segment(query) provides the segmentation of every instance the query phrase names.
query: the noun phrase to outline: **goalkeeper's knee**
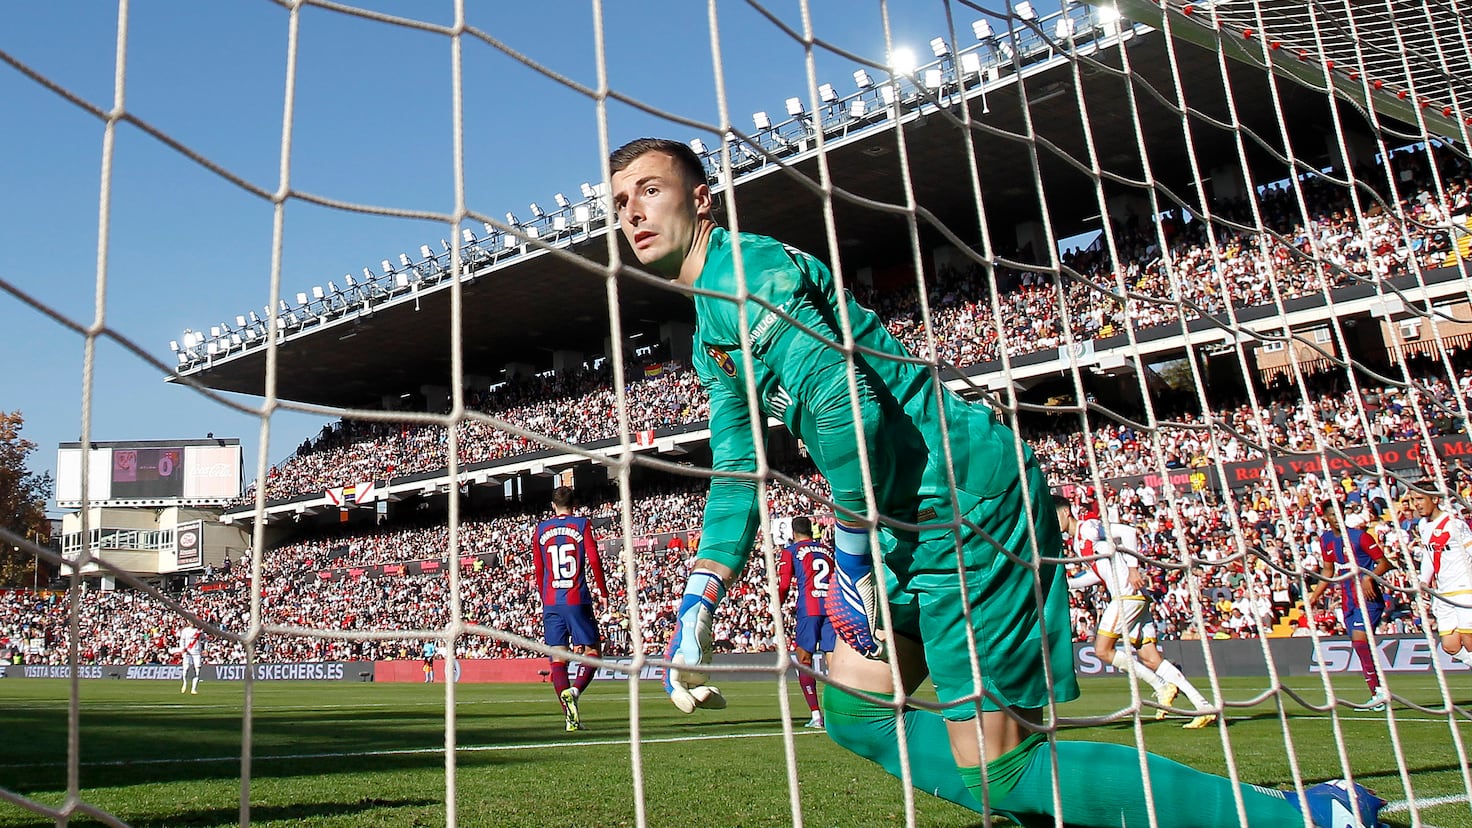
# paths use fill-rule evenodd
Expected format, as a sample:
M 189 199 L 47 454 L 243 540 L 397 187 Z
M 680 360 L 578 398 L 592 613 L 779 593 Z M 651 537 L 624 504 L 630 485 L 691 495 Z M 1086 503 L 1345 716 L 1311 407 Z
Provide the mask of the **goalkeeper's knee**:
M 827 733 L 834 742 L 857 755 L 884 764 L 884 759 L 896 753 L 894 709 L 829 686 L 824 688 L 821 703 Z M 889 694 L 874 694 L 885 698 Z
M 896 778 L 903 778 L 895 709 L 883 704 L 856 696 L 830 686 L 823 693 L 822 705 L 827 733 L 836 743 L 859 756 L 874 762 Z M 980 812 L 980 806 L 956 767 L 950 746 L 946 723 L 941 715 L 929 711 L 907 709 L 903 714 L 911 783 L 918 790 Z M 889 694 L 871 694 L 888 701 Z

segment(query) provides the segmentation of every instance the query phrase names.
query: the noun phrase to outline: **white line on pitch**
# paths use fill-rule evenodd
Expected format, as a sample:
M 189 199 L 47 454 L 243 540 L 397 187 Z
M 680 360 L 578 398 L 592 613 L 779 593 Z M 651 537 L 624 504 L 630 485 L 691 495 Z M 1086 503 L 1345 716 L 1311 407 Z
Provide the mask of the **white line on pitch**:
M 292 761 L 312 759 L 345 758 L 433 754 L 443 754 L 444 747 L 290 754 L 254 755 L 251 761 Z M 610 739 L 509 745 L 457 745 L 457 752 L 493 752 L 570 747 L 589 747 L 627 745 L 630 739 Z M 196 764 L 240 762 L 241 756 L 139 759 L 127 759 L 81 762 L 84 767 L 173 764 Z M 640 745 L 734 739 L 768 738 L 783 736 L 782 731 L 773 732 L 708 735 L 640 739 Z M 55 767 L 65 766 L 66 762 L 30 763 L 20 764 L 0 764 L 0 769 Z M 819 735 L 822 731 L 794 730 L 794 737 Z
M 1469 803 L 1469 797 L 1464 794 L 1424 798 L 1413 800 L 1401 800 L 1389 803 L 1381 809 L 1381 813 L 1392 813 L 1410 810 L 1413 804 L 1418 809 L 1423 809 L 1437 807 L 1442 805 L 1458 803 Z

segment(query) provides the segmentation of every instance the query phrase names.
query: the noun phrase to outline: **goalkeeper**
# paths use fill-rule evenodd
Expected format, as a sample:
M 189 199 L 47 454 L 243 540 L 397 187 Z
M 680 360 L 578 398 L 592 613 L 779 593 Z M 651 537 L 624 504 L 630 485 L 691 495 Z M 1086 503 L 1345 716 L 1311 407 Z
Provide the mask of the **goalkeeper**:
M 1034 548 L 1058 558 L 1063 547 L 1048 488 L 1031 452 L 985 406 L 964 401 L 936 384 L 929 367 L 915 362 L 872 313 L 838 290 L 822 262 L 766 237 L 742 233 L 738 242 L 711 218 L 712 197 L 700 159 L 681 142 L 645 138 L 630 142 L 610 155 L 613 207 L 638 261 L 652 272 L 713 294 L 695 294 L 694 362 L 709 397 L 713 478 L 704 514 L 699 557 L 689 577 L 669 647 L 666 690 L 682 712 L 726 704 L 698 666 L 709 661 L 710 621 L 733 575 L 745 567 L 759 519 L 756 482 L 724 475 L 755 472 L 758 452 L 747 397 L 743 349 L 747 344 L 762 414 L 779 418 L 806 446 L 831 487 L 839 521 L 835 534 L 836 588 L 829 591 L 829 614 L 841 636 L 830 665 L 831 681 L 886 699 L 895 693 L 884 651 L 892 647 L 908 694 L 929 674 L 945 713 L 904 711 L 913 785 L 964 806 L 1010 817 L 1023 824 L 1054 824 L 1055 758 L 1063 823 L 1080 827 L 1148 824 L 1140 758 L 1132 747 L 1081 742 L 1051 742 L 1037 730 L 1047 704 L 1077 698 L 1064 573 L 1050 560 L 1035 561 Z M 1152 754 L 1147 762 L 1160 826 L 1303 825 L 1296 797 L 1202 773 Z M 901 769 L 893 708 L 829 688 L 822 700 L 829 736 L 898 777 Z M 894 524 L 876 527 L 884 568 L 874 571 L 863 482 L 858 429 L 862 430 L 878 512 Z M 858 350 L 852 360 L 859 410 L 851 403 L 849 360 L 831 343 L 843 343 L 842 307 Z M 894 629 L 877 630 L 876 576 L 885 577 Z M 746 335 L 739 324 L 737 257 L 746 273 Z M 1359 811 L 1371 826 L 1380 800 L 1361 794 Z M 974 637 L 982 687 L 975 686 L 967 638 Z M 1240 792 L 1245 810 L 1239 818 L 1233 792 Z

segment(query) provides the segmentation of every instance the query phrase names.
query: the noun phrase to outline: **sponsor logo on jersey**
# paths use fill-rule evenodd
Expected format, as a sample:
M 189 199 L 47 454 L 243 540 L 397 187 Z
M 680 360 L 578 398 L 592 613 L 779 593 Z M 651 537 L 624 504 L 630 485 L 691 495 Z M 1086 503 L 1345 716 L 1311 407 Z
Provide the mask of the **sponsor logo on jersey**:
M 722 349 L 715 346 L 708 346 L 707 351 L 709 355 L 726 375 L 733 378 L 736 376 L 736 366 L 734 361 L 727 352 Z
M 789 393 L 778 384 L 766 396 L 765 400 L 768 412 L 775 417 L 782 418 L 792 403 L 792 399 Z

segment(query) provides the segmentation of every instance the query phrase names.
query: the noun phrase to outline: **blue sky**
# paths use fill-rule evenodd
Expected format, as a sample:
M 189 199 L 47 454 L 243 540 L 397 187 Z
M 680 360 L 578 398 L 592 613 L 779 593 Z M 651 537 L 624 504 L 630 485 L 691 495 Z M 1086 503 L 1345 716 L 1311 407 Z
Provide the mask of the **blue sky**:
M 344 201 L 448 213 L 454 206 L 449 38 L 306 6 L 301 12 L 291 160 L 292 188 Z M 117 129 L 112 174 L 106 324 L 167 365 L 174 362 L 167 342 L 261 307 L 269 297 L 273 205 L 212 173 L 129 124 Z M 289 13 L 268 0 L 133 1 L 128 20 L 126 110 L 239 176 L 270 192 L 279 185 Z M 103 122 L 1 62 L 0 93 L 8 121 L 0 140 L 0 276 L 72 320 L 89 325 L 95 316 Z M 464 39 L 465 187 L 470 208 L 490 215 L 529 214 L 527 206 L 600 177 L 596 102 L 536 73 L 481 41 Z M 609 86 L 661 110 L 712 124 L 719 119 L 707 4 L 690 0 L 611 0 L 602 6 Z M 161 371 L 105 340 L 98 350 L 91 411 L 93 440 L 240 437 L 244 446 L 247 481 L 255 476 L 261 421 L 165 380 Z M 25 414 L 25 437 L 39 444 L 31 470 L 53 472 L 56 444 L 81 436 L 83 339 L 6 293 L 0 293 L 0 324 L 10 349 L 0 374 L 0 409 Z M 118 20 L 115 6 L 90 0 L 0 4 L 0 51 L 104 110 L 112 108 Z M 444 224 L 360 215 L 291 200 L 286 209 L 281 291 L 287 297 L 451 235 Z M 809 95 L 803 48 L 745 2 L 718 0 L 716 9 L 727 96 L 733 122 L 748 131 L 754 110 L 781 114 L 786 97 Z M 587 2 L 512 3 L 468 0 L 466 21 L 545 67 L 591 87 L 597 83 L 593 5 Z M 808 5 L 818 37 L 882 63 L 886 44 L 879 2 L 813 0 Z M 889 0 L 892 41 L 927 56 L 929 38 L 946 33 L 946 5 L 942 0 Z M 714 138 L 610 101 L 607 120 L 613 145 L 644 135 Z M 276 463 L 332 417 L 279 411 L 272 419 L 268 459 Z M 454 23 L 450 2 L 373 0 L 359 7 L 441 24 Z M 856 64 L 817 49 L 818 79 L 849 93 Z M 797 31 L 803 28 L 798 0 L 770 0 L 764 7 Z M 976 11 L 952 2 L 956 30 L 968 34 Z

